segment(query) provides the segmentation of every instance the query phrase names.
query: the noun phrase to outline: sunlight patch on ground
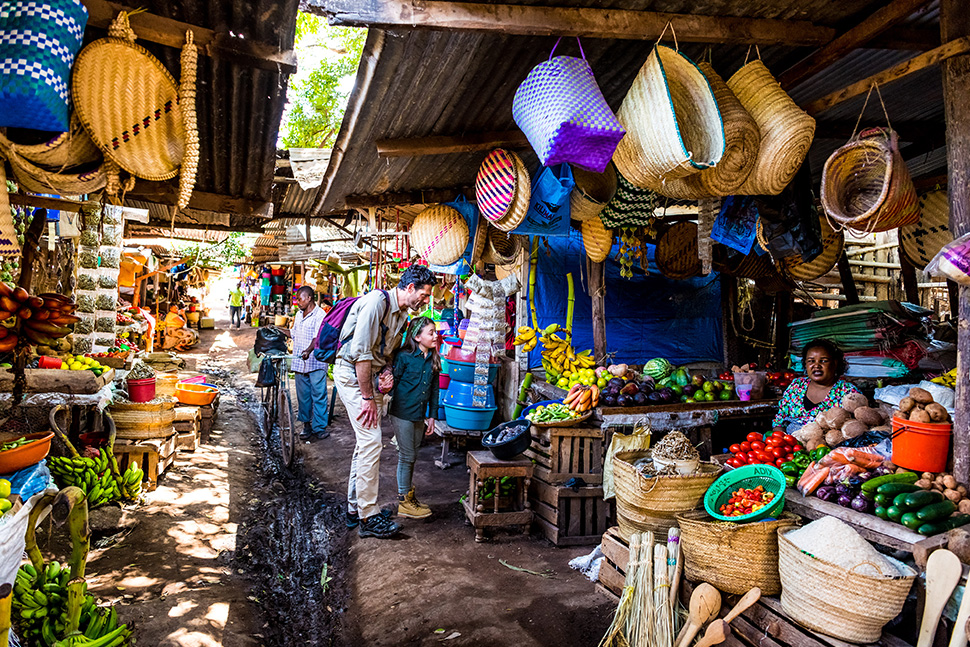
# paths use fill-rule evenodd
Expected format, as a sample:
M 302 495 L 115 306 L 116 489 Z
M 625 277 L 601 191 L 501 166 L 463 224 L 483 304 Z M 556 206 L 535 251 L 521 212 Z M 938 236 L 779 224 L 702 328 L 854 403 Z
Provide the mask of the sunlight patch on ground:
M 183 628 L 168 635 L 158 647 L 222 647 L 222 642 L 207 634 L 197 631 L 193 631 Z
M 130 577 L 126 577 L 121 580 L 120 585 L 127 588 L 135 587 L 140 588 L 148 587 L 161 581 L 156 578 L 141 576 L 132 576 Z
M 181 617 L 194 609 L 198 606 L 197 602 L 190 600 L 182 600 L 175 606 L 170 609 L 168 613 L 169 617 Z
M 238 348 L 229 330 L 226 330 L 218 335 L 208 350 L 208 354 L 220 354 L 231 349 L 235 349 Z
M 206 619 L 219 623 L 224 628 L 228 619 L 229 611 L 229 603 L 218 602 L 212 604 L 209 608 L 205 616 Z

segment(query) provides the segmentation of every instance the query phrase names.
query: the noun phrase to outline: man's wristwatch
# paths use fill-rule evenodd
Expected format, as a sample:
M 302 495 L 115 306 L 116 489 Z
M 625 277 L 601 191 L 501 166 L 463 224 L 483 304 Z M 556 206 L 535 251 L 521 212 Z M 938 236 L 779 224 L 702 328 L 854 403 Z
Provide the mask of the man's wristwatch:
M 371 401 L 375 398 L 371 397 L 367 397 L 361 396 L 361 399 L 365 401 Z

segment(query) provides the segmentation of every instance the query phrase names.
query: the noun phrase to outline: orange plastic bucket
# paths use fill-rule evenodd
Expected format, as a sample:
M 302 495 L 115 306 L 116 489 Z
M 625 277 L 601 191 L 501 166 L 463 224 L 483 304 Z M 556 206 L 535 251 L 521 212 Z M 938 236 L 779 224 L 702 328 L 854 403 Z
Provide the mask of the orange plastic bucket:
M 892 462 L 898 466 L 921 472 L 943 472 L 946 468 L 952 429 L 952 423 L 922 423 L 901 419 L 894 416 L 892 420 L 893 437 L 892 442 Z

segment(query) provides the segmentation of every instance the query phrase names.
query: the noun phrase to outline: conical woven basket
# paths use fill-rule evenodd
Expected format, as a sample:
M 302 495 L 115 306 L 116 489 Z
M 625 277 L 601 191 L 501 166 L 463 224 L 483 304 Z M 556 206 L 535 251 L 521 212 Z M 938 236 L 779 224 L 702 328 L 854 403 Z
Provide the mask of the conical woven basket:
M 51 140 L 38 144 L 19 144 L 7 138 L 6 134 L 0 133 L 0 150 L 11 150 L 27 161 L 48 171 L 59 172 L 79 166 L 87 165 L 102 159 L 102 154 L 86 132 L 77 116 L 72 113 L 69 132 L 60 133 Z
M 757 162 L 761 139 L 761 135 L 757 125 L 725 82 L 706 61 L 697 65 L 711 85 L 724 124 L 725 138 L 725 152 L 718 164 L 682 179 L 667 183 L 663 191 L 668 197 L 679 199 L 701 199 L 707 197 L 719 197 L 737 194 Z
M 462 256 L 469 240 L 469 232 L 467 223 L 461 213 L 448 205 L 438 204 L 427 208 L 417 215 L 410 229 L 410 241 L 420 257 L 435 265 L 447 265 L 456 261 Z
M 656 45 L 636 77 L 617 114 L 627 133 L 618 146 L 613 159 L 618 171 L 634 185 L 659 191 L 665 182 L 681 178 L 717 164 L 722 158 L 725 148 L 724 128 L 714 95 L 706 78 L 692 61 L 674 49 L 661 45 Z
M 611 229 L 606 228 L 601 219 L 597 216 L 582 223 L 581 228 L 583 244 L 587 255 L 592 262 L 597 263 L 604 261 L 609 255 L 612 247 L 613 233 Z
M 932 258 L 946 245 L 953 241 L 953 236 L 948 226 L 949 220 L 948 196 L 945 190 L 929 192 L 920 198 L 921 219 L 917 223 L 901 227 L 899 231 L 900 248 L 912 265 L 922 271 Z
M 636 460 L 648 455 L 649 451 L 636 451 L 618 452 L 614 459 L 614 477 L 617 517 L 620 534 L 627 540 L 632 533 L 649 530 L 658 533 L 664 533 L 677 523 L 675 515 L 702 507 L 706 491 L 722 472 L 722 466 L 701 462 L 698 473 L 691 475 L 675 475 L 646 478 L 632 465 Z
M 514 263 L 518 257 L 521 246 L 519 237 L 501 231 L 493 227 L 489 227 L 486 244 L 486 248 L 483 261 L 499 265 L 508 265 Z
M 883 626 L 899 614 L 915 579 L 915 573 L 907 566 L 893 559 L 894 564 L 908 574 L 893 578 L 864 575 L 824 561 L 802 551 L 785 536 L 794 529 L 781 527 L 778 531 L 779 561 L 779 573 L 782 585 L 781 602 L 785 614 L 804 627 L 845 641 L 856 643 L 874 643 L 881 638 Z
M 736 193 L 747 195 L 777 195 L 788 185 L 801 166 L 814 138 L 815 120 L 795 104 L 759 59 L 746 64 L 727 81 L 727 85 L 754 120 L 760 132 L 761 138 L 757 160 L 746 180 Z
M 784 275 L 795 281 L 812 281 L 829 272 L 836 264 L 843 250 L 845 238 L 842 230 L 836 231 L 822 213 L 820 219 L 822 244 L 823 250 L 817 257 L 810 261 L 804 263 L 798 255 L 780 259 L 777 264 L 778 270 Z
M 603 173 L 596 173 L 575 167 L 572 168 L 575 184 L 570 196 L 570 219 L 582 222 L 596 218 L 613 197 L 617 189 L 617 180 L 615 167 L 611 162 Z
M 145 49 L 125 39 L 110 37 L 90 43 L 78 55 L 73 70 L 71 87 L 76 112 L 92 139 L 104 153 L 132 175 L 145 180 L 160 181 L 177 176 L 185 148 L 185 135 L 176 82 L 161 63 Z
M 821 202 L 827 215 L 841 225 L 856 230 L 868 232 L 879 232 L 918 223 L 920 215 L 916 192 L 907 168 L 898 149 L 898 138 L 895 132 L 879 128 L 865 130 L 829 157 L 824 166 L 821 183 Z
M 656 249 L 656 264 L 661 273 L 668 278 L 676 280 L 682 280 L 699 275 L 701 271 L 701 261 L 699 257 L 697 240 L 698 228 L 696 224 L 691 222 L 681 222 L 675 224 L 664 231 L 659 238 Z

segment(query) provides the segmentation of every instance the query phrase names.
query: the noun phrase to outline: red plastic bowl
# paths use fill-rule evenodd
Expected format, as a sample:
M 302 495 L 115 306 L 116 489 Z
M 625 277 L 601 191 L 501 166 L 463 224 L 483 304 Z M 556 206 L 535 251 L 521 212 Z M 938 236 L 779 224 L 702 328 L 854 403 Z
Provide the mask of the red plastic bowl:
M 33 442 L 0 453 L 0 474 L 10 474 L 31 466 L 43 460 L 49 453 L 52 439 L 55 434 L 51 431 L 19 435 L 11 435 L 3 440 L 0 444 L 16 440 L 21 437 L 25 437 Z

